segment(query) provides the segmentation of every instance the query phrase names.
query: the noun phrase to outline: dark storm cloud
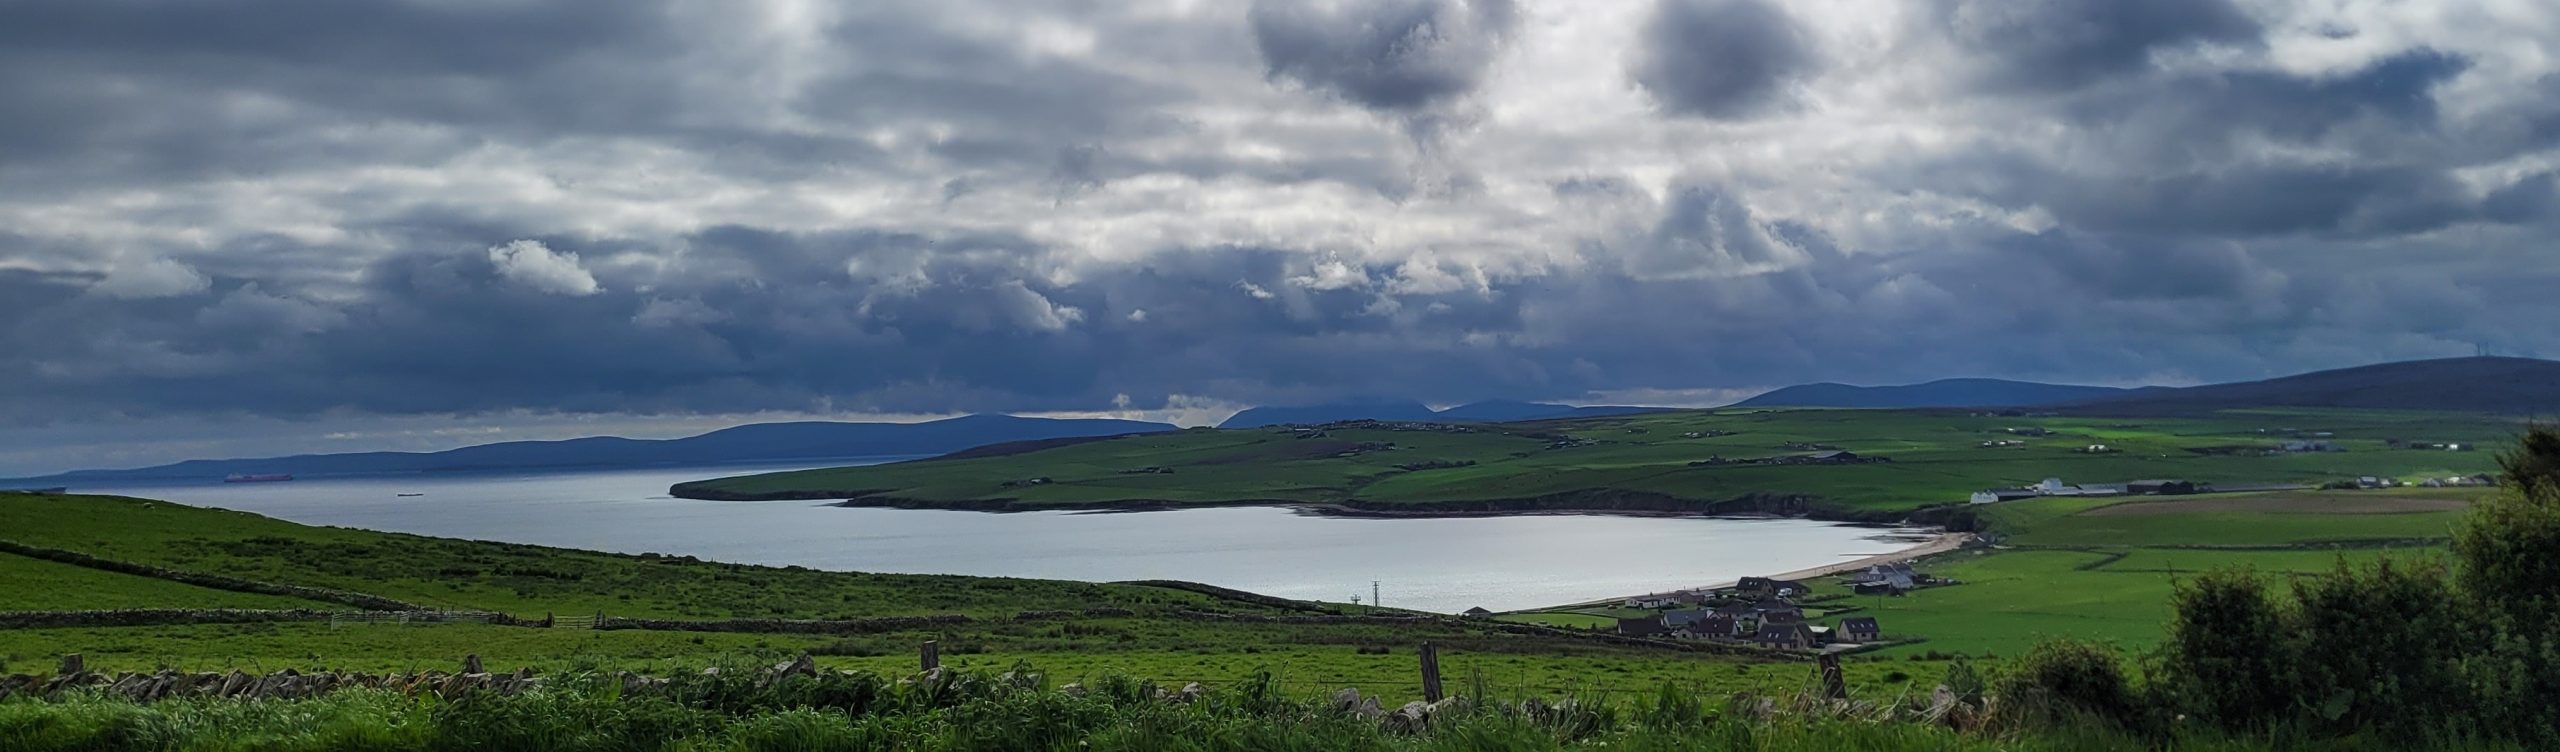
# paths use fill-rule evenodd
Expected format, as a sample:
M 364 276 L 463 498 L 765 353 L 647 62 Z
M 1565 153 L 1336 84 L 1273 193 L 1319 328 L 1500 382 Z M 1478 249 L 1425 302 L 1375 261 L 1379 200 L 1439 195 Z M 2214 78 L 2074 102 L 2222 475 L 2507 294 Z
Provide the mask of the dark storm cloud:
M 1816 66 L 1817 58 L 1805 33 L 1783 9 L 1765 0 L 1658 0 L 1648 20 L 1639 45 L 1628 62 L 1632 77 L 1668 112 L 1711 118 L 1740 118 L 1787 104 L 1798 81 Z
M 1889 29 L 1843 17 L 1863 7 L 1753 0 L 1662 0 L 1623 11 L 1490 0 L 1264 0 L 1253 5 L 943 2 L 145 2 L 0 1 L 0 424 L 222 416 L 586 414 L 1097 409 L 1186 398 L 1300 403 L 1349 396 L 1594 398 L 1621 390 L 1753 387 L 1829 378 L 1881 383 L 1973 374 L 2077 381 L 2249 377 L 2398 357 L 2552 350 L 2560 280 L 2544 237 L 2560 222 L 2551 151 L 2560 138 L 2560 87 L 2527 11 L 2509 28 L 2470 28 L 2427 7 L 2366 5 L 2204 0 L 1927 0 Z
M 1288 80 L 1374 110 L 1412 112 L 1443 104 L 1468 94 L 1480 84 L 1518 19 L 1512 0 L 1360 0 L 1329 7 L 1298 0 L 1257 0 L 1248 15 L 1255 41 L 1271 78 Z
M 2064 90 L 2148 67 L 2159 52 L 2210 44 L 2250 45 L 2259 42 L 2263 27 L 2229 0 L 1937 0 L 1930 6 L 1945 41 L 1970 54 L 1981 56 L 1981 75 L 2000 85 L 2036 90 Z
M 1982 198 L 2012 208 L 2042 207 L 2073 228 L 2101 232 L 2237 240 L 2292 233 L 2347 238 L 2398 237 L 2483 219 L 2514 222 L 2513 198 L 2494 210 L 2456 172 L 2474 159 L 2509 159 L 2520 148 L 2457 132 L 2442 121 L 2435 92 L 2473 66 L 2466 57 L 2418 47 L 2335 73 L 2294 73 L 2258 67 L 2130 74 L 2051 101 L 2059 149 L 2076 156 L 2067 160 L 2006 143 L 1935 156 L 1910 175 L 1911 185 Z

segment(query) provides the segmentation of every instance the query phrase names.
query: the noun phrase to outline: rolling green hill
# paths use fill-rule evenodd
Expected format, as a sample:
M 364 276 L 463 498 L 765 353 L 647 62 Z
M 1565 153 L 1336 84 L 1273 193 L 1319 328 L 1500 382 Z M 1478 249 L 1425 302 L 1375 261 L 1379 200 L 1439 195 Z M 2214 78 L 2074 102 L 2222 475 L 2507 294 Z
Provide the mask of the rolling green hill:
M 1808 513 L 1842 519 L 1896 518 L 1922 507 L 1963 502 L 1972 490 L 2061 477 L 2072 483 L 2116 483 L 2153 477 L 2228 484 L 2309 483 L 2366 475 L 2412 478 L 2482 473 L 2495 467 L 2487 453 L 2390 449 L 2385 440 L 2476 444 L 2508 441 L 2521 425 L 2513 418 L 2459 413 L 2321 409 L 2229 410 L 2177 417 L 2021 416 L 1947 410 L 1721 409 L 1568 420 L 1476 425 L 1341 423 L 1315 430 L 1298 428 L 1206 429 L 1119 438 L 1010 454 L 744 476 L 679 484 L 675 495 L 708 499 L 845 498 L 861 504 L 999 510 L 1259 503 L 1324 505 L 1373 513 L 1457 513 L 1548 510 Z M 1856 464 L 1796 464 L 1820 448 L 1839 448 L 1878 461 Z M 2344 451 L 2270 454 L 2289 439 L 2316 436 Z

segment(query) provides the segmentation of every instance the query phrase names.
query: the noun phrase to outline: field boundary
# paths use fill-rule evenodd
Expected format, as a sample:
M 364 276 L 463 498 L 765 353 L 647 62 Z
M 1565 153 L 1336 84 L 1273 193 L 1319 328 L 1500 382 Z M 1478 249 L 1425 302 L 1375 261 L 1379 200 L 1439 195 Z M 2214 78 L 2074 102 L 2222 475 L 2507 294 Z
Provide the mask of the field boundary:
M 367 610 L 386 611 L 434 611 L 426 606 L 359 592 L 260 581 L 215 574 L 192 572 L 99 557 L 75 551 L 34 546 L 0 538 L 0 552 L 116 573 L 154 578 L 214 589 L 253 594 L 281 596 L 344 604 Z
M 422 623 L 478 622 L 506 626 L 540 626 L 538 621 L 528 622 L 503 613 L 472 611 L 344 611 L 316 609 L 228 609 L 131 608 L 125 609 L 21 611 L 0 611 L 0 629 L 84 628 L 299 622 L 340 622 L 352 620 L 376 623 Z

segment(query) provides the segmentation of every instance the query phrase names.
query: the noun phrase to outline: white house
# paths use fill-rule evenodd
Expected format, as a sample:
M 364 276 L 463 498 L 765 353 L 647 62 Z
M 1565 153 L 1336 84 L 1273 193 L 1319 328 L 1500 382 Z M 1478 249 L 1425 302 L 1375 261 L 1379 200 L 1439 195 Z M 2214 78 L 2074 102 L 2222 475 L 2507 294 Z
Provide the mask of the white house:
M 1973 504 L 1985 504 L 2031 497 L 2036 496 L 2035 492 L 2017 488 L 1979 490 L 1972 493 L 1969 500 Z
M 2048 495 L 2062 494 L 2070 487 L 2065 485 L 2059 477 L 2050 477 L 2040 482 L 2036 487 L 2036 491 L 2041 494 Z

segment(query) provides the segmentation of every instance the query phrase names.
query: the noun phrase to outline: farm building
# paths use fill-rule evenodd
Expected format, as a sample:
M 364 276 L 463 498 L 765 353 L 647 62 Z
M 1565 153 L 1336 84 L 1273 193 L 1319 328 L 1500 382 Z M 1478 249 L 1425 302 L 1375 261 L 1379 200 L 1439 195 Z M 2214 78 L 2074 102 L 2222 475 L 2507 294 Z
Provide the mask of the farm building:
M 1473 607 L 1463 612 L 1463 616 L 1470 618 L 1486 618 L 1492 616 L 1493 612 L 1480 606 L 1478 607 Z
M 2199 493 L 2199 485 L 2191 481 L 2168 479 L 2135 480 L 2126 484 L 2126 493 L 2141 495 L 2174 495 Z

